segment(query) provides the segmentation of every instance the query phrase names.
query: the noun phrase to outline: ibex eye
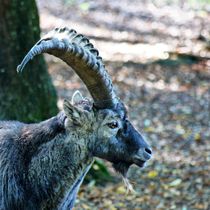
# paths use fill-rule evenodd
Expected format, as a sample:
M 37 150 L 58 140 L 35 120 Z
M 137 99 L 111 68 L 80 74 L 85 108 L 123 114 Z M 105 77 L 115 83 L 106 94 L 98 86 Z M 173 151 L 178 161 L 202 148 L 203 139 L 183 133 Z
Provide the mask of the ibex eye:
M 114 129 L 118 127 L 118 122 L 112 122 L 107 124 L 109 128 Z

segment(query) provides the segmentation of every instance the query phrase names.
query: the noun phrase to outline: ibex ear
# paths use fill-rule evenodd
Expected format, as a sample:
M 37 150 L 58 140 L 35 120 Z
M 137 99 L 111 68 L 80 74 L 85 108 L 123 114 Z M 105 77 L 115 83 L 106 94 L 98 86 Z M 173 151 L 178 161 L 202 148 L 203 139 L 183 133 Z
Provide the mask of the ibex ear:
M 80 103 L 83 99 L 84 101 L 84 99 L 80 91 L 76 90 L 78 91 L 75 91 L 73 95 L 71 100 L 71 104 L 73 104 L 74 105 Z
M 74 106 L 67 100 L 65 98 L 63 105 L 64 111 L 69 121 L 73 123 L 75 125 L 82 125 L 82 117 L 83 113 L 82 110 L 81 110 Z

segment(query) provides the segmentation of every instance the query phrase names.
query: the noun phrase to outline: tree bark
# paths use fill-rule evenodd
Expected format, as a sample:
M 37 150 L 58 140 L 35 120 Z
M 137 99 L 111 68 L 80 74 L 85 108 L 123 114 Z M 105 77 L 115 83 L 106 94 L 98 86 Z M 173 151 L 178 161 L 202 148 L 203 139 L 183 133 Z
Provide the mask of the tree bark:
M 33 122 L 45 119 L 57 113 L 57 108 L 56 103 L 57 99 L 55 90 L 52 84 L 51 79 L 47 71 L 45 62 L 42 56 L 37 57 L 26 66 L 26 68 L 22 74 L 18 74 L 16 71 L 16 67 L 21 61 L 29 49 L 38 41 L 40 37 L 39 18 L 35 0 L 0 0 L 0 119 L 13 120 L 18 120 L 26 122 Z

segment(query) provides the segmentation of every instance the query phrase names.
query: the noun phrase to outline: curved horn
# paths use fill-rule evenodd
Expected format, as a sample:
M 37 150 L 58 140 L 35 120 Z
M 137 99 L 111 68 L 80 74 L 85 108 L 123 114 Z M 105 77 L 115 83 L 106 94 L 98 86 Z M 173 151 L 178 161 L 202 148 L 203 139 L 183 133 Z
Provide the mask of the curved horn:
M 48 53 L 53 55 L 61 59 L 74 69 L 74 70 L 82 80 L 85 84 L 87 88 L 92 96 L 94 101 L 94 105 L 98 108 L 114 108 L 118 100 L 115 93 L 113 89 L 112 82 L 107 72 L 100 56 L 98 52 L 85 36 L 79 34 L 74 30 L 66 28 L 56 28 L 45 36 L 34 45 L 24 58 L 20 65 L 17 67 L 17 71 L 21 72 L 26 64 L 37 55 L 44 53 Z

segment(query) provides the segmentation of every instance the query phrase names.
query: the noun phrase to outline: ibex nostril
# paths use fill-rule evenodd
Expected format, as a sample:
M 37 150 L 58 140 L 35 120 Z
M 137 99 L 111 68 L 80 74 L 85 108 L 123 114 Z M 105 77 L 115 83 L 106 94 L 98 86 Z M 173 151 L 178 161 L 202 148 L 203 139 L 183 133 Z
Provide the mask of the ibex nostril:
M 145 152 L 146 152 L 151 155 L 152 155 L 152 150 L 149 148 L 145 148 Z

